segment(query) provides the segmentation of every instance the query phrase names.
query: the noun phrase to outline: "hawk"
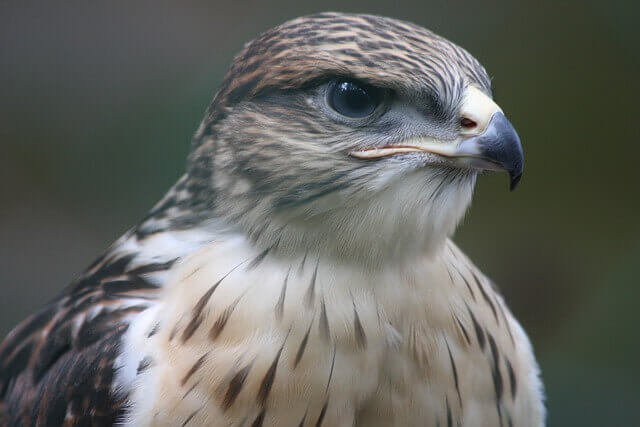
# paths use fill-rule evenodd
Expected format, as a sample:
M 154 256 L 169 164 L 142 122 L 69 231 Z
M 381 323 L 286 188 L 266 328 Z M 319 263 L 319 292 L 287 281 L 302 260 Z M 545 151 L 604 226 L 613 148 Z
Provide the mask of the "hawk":
M 427 30 L 406 22 L 377 16 L 325 13 L 295 19 L 259 35 L 238 54 L 193 138 L 186 172 L 141 222 L 120 238 L 54 301 L 15 328 L 0 346 L 0 418 L 4 425 L 73 426 L 86 425 L 249 426 L 540 426 L 544 424 L 542 385 L 530 342 L 490 280 L 449 240 L 470 203 L 477 175 L 484 170 L 507 171 L 513 189 L 522 175 L 523 155 L 518 135 L 492 96 L 490 80 L 484 68 L 465 50 Z

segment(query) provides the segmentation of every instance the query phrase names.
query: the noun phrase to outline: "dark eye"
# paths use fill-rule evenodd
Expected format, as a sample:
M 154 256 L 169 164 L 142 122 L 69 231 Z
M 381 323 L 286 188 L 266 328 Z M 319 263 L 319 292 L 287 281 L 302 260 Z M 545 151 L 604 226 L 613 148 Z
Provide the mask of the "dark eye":
M 338 80 L 329 87 L 328 96 L 328 102 L 329 106 L 341 115 L 352 118 L 363 118 L 373 113 L 380 102 L 380 90 L 367 84 L 351 80 Z

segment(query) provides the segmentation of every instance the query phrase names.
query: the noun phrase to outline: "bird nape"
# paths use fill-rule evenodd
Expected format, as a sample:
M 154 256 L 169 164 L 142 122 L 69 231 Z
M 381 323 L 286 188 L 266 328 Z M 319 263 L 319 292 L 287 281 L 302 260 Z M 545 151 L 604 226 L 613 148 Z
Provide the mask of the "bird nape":
M 0 425 L 125 425 L 415 426 L 540 426 L 544 424 L 542 386 L 529 340 L 494 286 L 449 239 L 470 204 L 477 174 L 484 170 L 507 171 L 513 189 L 523 173 L 523 151 L 516 131 L 492 98 L 490 80 L 484 68 L 466 50 L 414 24 L 379 16 L 325 13 L 295 19 L 270 30 L 248 43 L 234 60 L 193 139 L 186 173 L 139 224 L 120 238 L 53 302 L 17 326 L 0 344 Z

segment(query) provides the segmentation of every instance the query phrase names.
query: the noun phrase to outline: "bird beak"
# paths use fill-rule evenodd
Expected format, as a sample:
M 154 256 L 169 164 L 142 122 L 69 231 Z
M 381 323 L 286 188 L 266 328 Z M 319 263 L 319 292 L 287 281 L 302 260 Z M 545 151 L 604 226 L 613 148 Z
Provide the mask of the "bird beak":
M 514 190 L 520 180 L 523 170 L 523 152 L 519 137 L 512 125 L 502 112 L 496 112 L 492 115 L 487 127 L 483 133 L 462 140 L 452 157 L 461 160 L 463 164 L 467 163 L 470 167 L 487 170 L 507 171 L 510 178 L 510 190 Z
M 451 164 L 457 167 L 485 170 L 506 171 L 510 177 L 510 190 L 515 189 L 521 177 L 523 170 L 523 152 L 519 137 L 514 128 L 498 106 L 485 94 L 473 86 L 469 86 L 466 90 L 460 113 L 462 117 L 474 125 L 470 128 L 461 130 L 459 138 L 453 141 L 444 141 L 428 138 L 420 138 L 404 141 L 400 143 L 377 148 L 372 148 L 351 152 L 351 156 L 363 159 L 371 159 L 412 152 L 422 152 L 435 154 L 444 158 Z

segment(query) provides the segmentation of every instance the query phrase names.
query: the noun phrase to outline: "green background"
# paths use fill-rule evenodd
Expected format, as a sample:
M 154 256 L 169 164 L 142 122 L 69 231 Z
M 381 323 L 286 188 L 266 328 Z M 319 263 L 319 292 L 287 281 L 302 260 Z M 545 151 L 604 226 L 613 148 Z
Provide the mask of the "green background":
M 640 196 L 637 166 L 640 149 L 638 106 L 640 66 L 639 2 L 607 1 L 436 1 L 404 2 L 375 0 L 347 2 L 239 1 L 229 2 L 0 2 L 0 334 L 49 300 L 111 242 L 141 217 L 182 172 L 190 138 L 234 53 L 258 33 L 289 18 L 324 10 L 355 11 L 386 15 L 416 22 L 464 46 L 483 63 L 495 81 L 496 99 L 518 129 L 525 148 L 525 174 L 517 192 L 508 193 L 506 176 L 487 175 L 480 178 L 472 209 L 455 237 L 458 243 L 483 270 L 499 284 L 512 309 L 532 338 L 547 389 L 550 426 L 608 426 L 639 425 L 640 300 Z

